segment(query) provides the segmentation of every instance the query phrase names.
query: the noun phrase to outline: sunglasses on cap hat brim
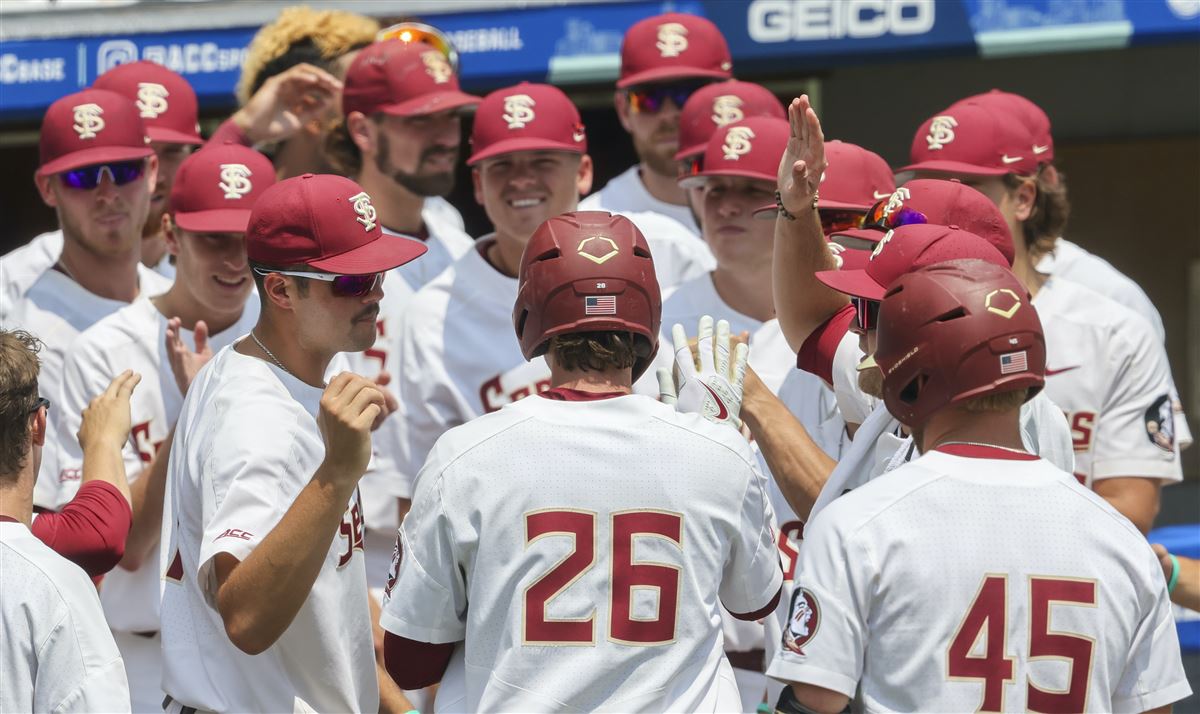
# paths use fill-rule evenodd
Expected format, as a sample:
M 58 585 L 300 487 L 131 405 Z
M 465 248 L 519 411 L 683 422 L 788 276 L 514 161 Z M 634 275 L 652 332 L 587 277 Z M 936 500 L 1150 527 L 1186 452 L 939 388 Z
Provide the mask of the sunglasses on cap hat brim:
M 376 42 L 392 40 L 400 41 L 407 44 L 420 43 L 427 45 L 438 51 L 447 59 L 453 70 L 457 73 L 459 68 L 459 55 L 450 38 L 444 33 L 433 26 L 417 22 L 401 22 L 382 29 L 378 32 L 375 38 Z

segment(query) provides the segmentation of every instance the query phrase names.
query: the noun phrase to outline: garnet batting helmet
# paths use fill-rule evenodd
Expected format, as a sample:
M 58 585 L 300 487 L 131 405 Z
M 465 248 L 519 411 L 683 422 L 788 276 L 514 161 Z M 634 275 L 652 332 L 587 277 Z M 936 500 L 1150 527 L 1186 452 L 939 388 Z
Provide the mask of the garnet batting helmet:
M 519 290 L 513 313 L 513 323 L 526 360 L 545 354 L 551 337 L 562 334 L 609 331 L 630 332 L 635 336 L 634 380 L 644 372 L 656 353 L 661 319 L 661 294 L 647 240 L 628 218 L 599 211 L 565 213 L 545 221 L 535 231 L 524 251 L 519 272 Z
M 945 406 L 984 395 L 1020 389 L 1027 389 L 1027 400 L 1044 386 L 1045 344 L 1041 323 L 1025 289 L 1008 269 L 980 260 L 954 260 L 922 268 L 899 278 L 886 293 L 879 308 L 878 347 L 872 359 L 883 374 L 883 397 L 889 412 L 908 427 L 923 424 L 932 413 Z

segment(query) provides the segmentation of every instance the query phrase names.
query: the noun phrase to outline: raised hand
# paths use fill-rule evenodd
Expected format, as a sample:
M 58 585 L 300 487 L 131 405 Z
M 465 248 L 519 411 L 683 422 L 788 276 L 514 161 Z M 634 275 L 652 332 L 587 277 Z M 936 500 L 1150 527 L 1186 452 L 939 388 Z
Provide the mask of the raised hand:
M 355 484 L 365 471 L 371 456 L 371 443 L 370 434 L 372 427 L 385 408 L 385 399 L 381 390 L 369 379 L 349 372 L 341 372 L 331 380 L 321 397 L 318 422 L 326 447 L 324 463 L 332 467 L 332 473 L 340 480 L 350 480 Z
M 779 166 L 777 187 L 784 208 L 790 213 L 798 214 L 810 209 L 815 209 L 815 202 L 821 179 L 827 165 L 824 149 L 824 139 L 820 122 L 806 94 L 792 101 L 788 108 L 788 118 L 790 126 L 790 136 Z
M 82 450 L 86 452 L 93 448 L 110 448 L 119 452 L 129 438 L 131 427 L 130 397 L 134 389 L 141 379 L 140 375 L 130 370 L 126 370 L 114 378 L 105 391 L 93 399 L 82 414 L 82 421 L 77 437 Z
M 200 369 L 214 356 L 208 341 L 208 328 L 204 321 L 197 321 L 194 331 L 194 350 L 189 348 L 184 342 L 182 335 L 181 320 L 177 318 L 169 318 L 165 334 L 166 355 L 181 394 L 185 395 Z
M 342 91 L 342 83 L 333 75 L 311 64 L 301 63 L 266 80 L 262 86 L 239 111 L 234 114 L 233 120 L 253 143 L 280 141 L 293 135 L 311 120 L 319 118 L 336 107 Z
M 739 415 L 748 354 L 748 345 L 739 342 L 731 353 L 729 323 L 724 320 L 717 321 L 715 336 L 713 317 L 705 315 L 699 320 L 696 354 L 692 349 L 682 325 L 674 324 L 672 331 L 676 364 L 675 375 L 664 369 L 659 370 L 660 398 L 667 403 L 674 404 L 678 411 L 697 413 L 716 423 L 727 423 L 737 427 L 740 423 Z

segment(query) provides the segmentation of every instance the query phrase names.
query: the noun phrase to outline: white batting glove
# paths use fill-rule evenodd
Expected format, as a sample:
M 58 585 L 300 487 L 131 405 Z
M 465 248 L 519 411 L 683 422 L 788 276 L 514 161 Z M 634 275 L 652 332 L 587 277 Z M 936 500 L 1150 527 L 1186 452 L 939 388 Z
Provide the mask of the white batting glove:
M 699 321 L 697 348 L 699 355 L 699 372 L 696 367 L 696 358 L 691 349 L 683 325 L 675 324 L 672 329 L 672 339 L 675 351 L 675 372 L 663 368 L 657 371 L 661 401 L 675 406 L 678 411 L 696 413 L 715 423 L 728 423 L 736 428 L 740 426 L 739 418 L 748 353 L 747 344 L 739 343 L 734 350 L 732 364 L 730 360 L 730 329 L 727 321 L 721 319 L 716 325 L 715 340 L 713 317 L 705 315 Z

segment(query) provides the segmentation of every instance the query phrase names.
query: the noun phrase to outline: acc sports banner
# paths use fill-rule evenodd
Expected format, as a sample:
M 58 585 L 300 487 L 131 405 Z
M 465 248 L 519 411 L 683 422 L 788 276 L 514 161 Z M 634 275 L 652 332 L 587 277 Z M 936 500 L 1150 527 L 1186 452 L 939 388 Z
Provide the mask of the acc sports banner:
M 617 76 L 620 44 L 625 30 L 637 20 L 666 11 L 692 12 L 712 19 L 727 36 L 738 72 L 801 72 L 843 64 L 869 62 L 887 56 L 982 54 L 986 56 L 1123 47 L 1132 44 L 1200 39 L 1200 0 L 827 0 L 670 0 L 580 4 L 433 15 L 424 18 L 450 34 L 460 53 L 463 87 L 481 92 L 525 79 L 563 84 L 611 82 Z M 89 85 L 101 73 L 118 64 L 143 58 L 159 62 L 189 78 L 205 107 L 230 107 L 246 49 L 257 28 L 229 28 L 153 34 L 5 41 L 0 47 L 0 120 L 37 117 L 53 100 Z

